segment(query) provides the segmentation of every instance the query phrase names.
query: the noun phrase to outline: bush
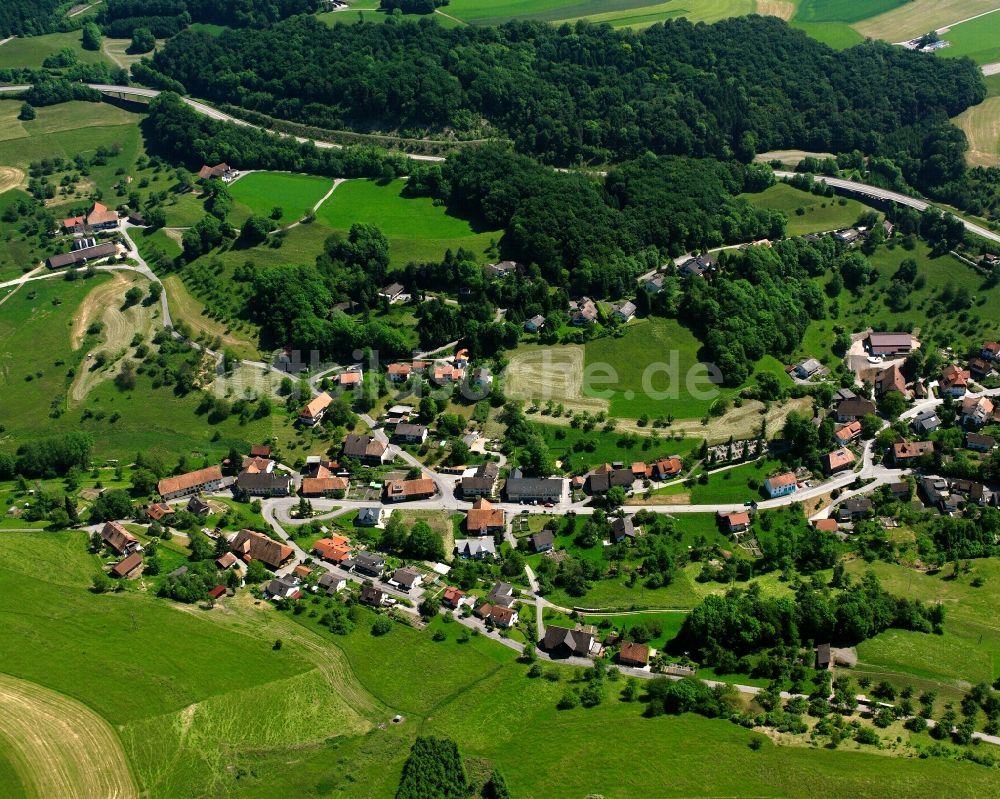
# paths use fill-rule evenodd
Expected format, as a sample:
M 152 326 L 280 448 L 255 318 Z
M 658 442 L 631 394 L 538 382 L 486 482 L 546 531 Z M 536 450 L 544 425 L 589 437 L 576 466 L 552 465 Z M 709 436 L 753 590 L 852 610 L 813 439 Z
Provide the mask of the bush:
M 383 636 L 392 630 L 392 621 L 386 616 L 379 616 L 372 625 L 371 632 L 372 636 Z
M 567 710 L 575 708 L 580 704 L 580 696 L 576 690 L 568 687 L 562 696 L 556 706 L 558 710 Z

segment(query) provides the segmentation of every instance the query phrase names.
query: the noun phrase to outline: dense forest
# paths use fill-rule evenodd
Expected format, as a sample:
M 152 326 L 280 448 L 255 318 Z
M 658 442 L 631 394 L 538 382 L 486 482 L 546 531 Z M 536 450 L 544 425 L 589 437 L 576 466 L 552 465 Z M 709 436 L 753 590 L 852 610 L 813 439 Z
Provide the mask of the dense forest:
M 636 32 L 586 24 L 556 26 L 518 21 L 499 27 L 442 27 L 428 20 L 327 26 L 310 17 L 295 17 L 263 30 L 242 30 L 217 38 L 190 31 L 176 38 L 154 57 L 155 68 L 181 82 L 192 94 L 328 128 L 357 127 L 417 131 L 450 129 L 469 136 L 498 132 L 514 140 L 519 150 L 556 164 L 631 160 L 645 152 L 748 159 L 757 152 L 786 146 L 821 151 L 916 155 L 939 137 L 935 128 L 986 95 L 981 76 L 971 60 L 931 58 L 874 41 L 838 53 L 772 17 L 750 16 L 705 25 L 676 20 Z M 927 174 L 924 182 L 940 182 L 940 176 Z
M 107 0 L 98 18 L 106 35 L 117 38 L 129 38 L 137 28 L 147 28 L 158 38 L 174 36 L 193 22 L 213 23 L 230 27 L 263 26 L 296 14 L 310 13 L 318 9 L 320 0 Z
M 0 4 L 0 38 L 5 38 L 12 35 L 36 35 L 54 31 L 57 27 L 58 19 L 55 12 L 66 0 L 18 0 L 14 2 L 7 0 Z

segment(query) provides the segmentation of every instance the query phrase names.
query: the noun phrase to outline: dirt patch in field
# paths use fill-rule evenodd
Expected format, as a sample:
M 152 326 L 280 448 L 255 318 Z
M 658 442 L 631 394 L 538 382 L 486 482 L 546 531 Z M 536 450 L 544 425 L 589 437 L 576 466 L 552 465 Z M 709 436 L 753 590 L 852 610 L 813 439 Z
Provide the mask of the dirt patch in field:
M 26 177 L 24 171 L 15 167 L 5 166 L 0 166 L 0 194 L 22 185 Z
M 41 797 L 129 799 L 138 795 L 121 743 L 110 725 L 82 704 L 35 684 L 0 673 L 0 740 L 29 796 Z
M 795 4 L 789 0 L 757 0 L 756 9 L 756 13 L 762 16 L 774 16 L 787 21 L 791 19 L 795 12 Z
M 685 493 L 652 495 L 648 497 L 644 497 L 641 495 L 627 499 L 626 505 L 658 505 L 667 506 L 686 505 L 691 504 L 690 499 L 690 493 L 684 492 Z
M 577 345 L 569 345 L 556 348 L 543 348 L 523 351 L 512 357 L 505 375 L 505 390 L 509 397 L 542 403 L 550 400 L 564 405 L 567 410 L 594 413 L 602 411 L 607 412 L 609 408 L 609 401 L 596 398 L 583 397 L 581 393 L 584 370 L 584 347 Z
M 75 317 L 71 337 L 71 345 L 74 350 L 79 350 L 82 345 L 87 328 L 97 320 L 103 325 L 98 341 L 78 370 L 70 391 L 71 400 L 77 402 L 83 399 L 92 387 L 116 374 L 119 368 L 116 364 L 118 356 L 124 352 L 137 332 L 147 337 L 153 326 L 154 306 L 147 306 L 140 303 L 123 310 L 122 305 L 125 293 L 134 285 L 140 286 L 145 294 L 148 290 L 148 280 L 116 271 L 112 280 L 92 290 L 83 301 Z M 92 354 L 103 350 L 110 356 L 109 365 L 102 369 L 94 369 Z

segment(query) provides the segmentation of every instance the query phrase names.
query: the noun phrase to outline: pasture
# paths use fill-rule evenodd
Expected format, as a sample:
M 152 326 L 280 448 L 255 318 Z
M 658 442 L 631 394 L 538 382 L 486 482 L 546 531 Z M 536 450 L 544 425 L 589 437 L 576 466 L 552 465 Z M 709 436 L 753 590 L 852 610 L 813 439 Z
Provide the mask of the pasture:
M 275 221 L 280 225 L 286 225 L 299 220 L 308 214 L 333 186 L 332 181 L 318 176 L 278 172 L 255 172 L 242 176 L 228 188 L 236 205 L 229 217 L 230 223 L 239 226 L 250 214 L 272 219 L 272 210 L 280 208 L 283 214 Z
M 1000 61 L 1000 9 L 998 11 L 964 22 L 949 29 L 941 38 L 950 42 L 950 46 L 937 51 L 941 57 L 970 57 L 979 64 L 984 64 Z
M 804 192 L 787 184 L 778 183 L 759 193 L 739 195 L 756 207 L 777 209 L 785 213 L 788 220 L 786 231 L 788 236 L 804 235 L 808 233 L 830 231 L 851 226 L 867 208 L 856 200 L 819 197 L 808 192 Z
M 683 17 L 693 22 L 712 22 L 729 17 L 749 14 L 754 12 L 754 3 L 750 0 L 706 0 L 697 3 L 685 2 L 685 0 L 670 0 L 666 2 L 654 3 L 618 8 L 614 8 L 615 3 L 602 3 L 599 10 L 582 14 L 573 14 L 572 7 L 567 7 L 565 19 L 570 22 L 580 19 L 586 19 L 596 24 L 606 23 L 616 27 L 628 27 L 640 29 L 656 23 Z
M 854 22 L 852 27 L 864 37 L 877 38 L 892 42 L 906 41 L 933 30 L 938 30 L 954 23 L 997 8 L 996 0 L 912 0 L 884 13 Z
M 368 180 L 351 180 L 340 185 L 317 212 L 317 221 L 346 235 L 353 223 L 366 223 L 378 226 L 389 240 L 391 265 L 400 267 L 411 261 L 435 262 L 442 259 L 447 248 L 454 251 L 461 247 L 471 251 L 477 259 L 483 260 L 492 241 L 500 239 L 500 232 L 477 229 L 472 222 L 455 216 L 428 198 L 405 198 L 402 193 L 406 182 L 401 180 L 384 183 Z
M 81 31 L 77 31 L 61 32 L 29 37 L 18 37 L 0 47 L 0 69 L 21 68 L 41 68 L 45 59 L 63 49 L 69 49 L 73 51 L 79 62 L 86 64 L 101 63 L 115 64 L 103 52 L 84 50 L 81 43 Z
M 969 149 L 965 156 L 970 166 L 996 167 L 1000 165 L 1000 96 L 989 96 L 981 104 L 969 108 L 951 121 L 964 131 L 969 141 Z
M 800 21 L 808 23 L 824 23 L 833 22 L 852 23 L 867 19 L 892 10 L 905 4 L 908 0 L 800 0 L 795 18 Z

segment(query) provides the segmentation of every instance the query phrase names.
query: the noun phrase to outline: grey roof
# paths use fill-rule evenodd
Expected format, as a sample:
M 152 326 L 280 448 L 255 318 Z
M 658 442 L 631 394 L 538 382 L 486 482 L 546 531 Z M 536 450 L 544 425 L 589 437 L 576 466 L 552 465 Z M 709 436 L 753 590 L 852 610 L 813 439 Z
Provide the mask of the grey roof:
M 413 586 L 423 576 L 418 572 L 409 568 L 404 567 L 395 570 L 392 577 L 393 581 L 408 588 L 412 588 Z
M 491 490 L 495 484 L 499 474 L 499 465 L 495 462 L 488 462 L 479 465 L 476 470 L 474 475 L 462 478 L 462 487 L 466 490 Z
M 117 252 L 114 243 L 107 242 L 93 247 L 79 249 L 72 252 L 53 255 L 47 259 L 48 268 L 59 268 L 88 261 L 111 256 Z
M 384 567 L 385 561 L 381 556 L 366 552 L 361 552 L 354 559 L 355 565 L 360 568 L 379 571 Z
M 554 534 L 551 530 L 543 530 L 534 534 L 530 538 L 533 547 L 536 552 L 543 548 L 553 546 L 555 537 Z
M 265 589 L 266 593 L 273 596 L 278 595 L 284 595 L 290 590 L 298 587 L 298 581 L 287 576 L 283 576 L 271 580 L 267 585 Z
M 289 491 L 293 479 L 287 474 L 275 472 L 263 472 L 259 473 L 241 472 L 236 480 L 236 486 L 252 493 L 258 491 L 268 492 L 277 490 L 284 491 Z
M 627 537 L 634 539 L 637 535 L 632 516 L 626 516 L 614 520 L 611 525 L 612 535 L 613 540 L 617 542 Z
M 382 510 L 381 506 L 373 506 L 363 508 L 359 510 L 356 519 L 358 524 L 363 525 L 376 526 L 379 522 L 381 518 Z
M 399 423 L 395 429 L 395 435 L 399 437 L 410 438 L 421 438 L 426 434 L 427 430 L 426 426 L 417 424 L 405 423 Z
M 468 539 L 459 539 L 455 541 L 455 548 L 458 555 L 464 557 L 471 558 L 480 557 L 485 554 L 496 555 L 496 548 L 493 537 L 487 537 Z
M 580 630 L 574 630 L 550 625 L 546 627 L 541 646 L 550 653 L 582 656 L 586 656 L 589 652 L 595 638 L 591 633 Z
M 563 489 L 563 480 L 559 478 L 525 478 L 517 476 L 511 476 L 506 482 L 505 491 L 509 498 L 527 497 L 531 498 L 540 497 L 550 497 L 557 498 L 561 497 Z
M 318 584 L 322 587 L 327 588 L 340 582 L 344 582 L 345 578 L 331 572 L 326 572 L 319 577 Z

